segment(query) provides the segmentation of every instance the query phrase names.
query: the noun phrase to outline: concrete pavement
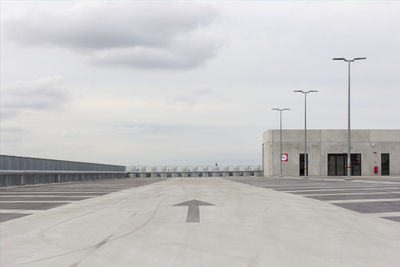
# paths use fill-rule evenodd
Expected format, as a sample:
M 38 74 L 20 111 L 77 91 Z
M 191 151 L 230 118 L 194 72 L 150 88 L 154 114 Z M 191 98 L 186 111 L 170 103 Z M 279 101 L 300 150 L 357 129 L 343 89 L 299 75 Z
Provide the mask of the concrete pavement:
M 91 181 L 62 183 L 28 185 L 24 186 L 0 187 L 0 222 L 6 221 L 15 218 L 28 215 L 59 206 L 68 204 L 72 202 L 103 195 L 122 190 L 145 185 L 165 180 L 164 178 L 154 179 L 124 179 L 111 179 Z
M 196 266 L 353 266 L 400 266 L 400 223 L 367 213 L 362 213 L 317 199 L 294 193 L 300 190 L 308 192 L 327 189 L 337 191 L 374 189 L 375 184 L 359 182 L 343 184 L 338 181 L 328 185 L 324 182 L 310 183 L 297 179 L 254 178 L 250 180 L 245 177 L 224 179 L 214 178 L 177 178 L 85 199 L 4 222 L 0 224 L 0 266 Z M 176 205 L 183 202 L 198 203 L 194 200 L 211 205 L 199 206 L 199 222 L 187 221 L 189 207 Z M 400 184 L 391 184 L 393 191 Z

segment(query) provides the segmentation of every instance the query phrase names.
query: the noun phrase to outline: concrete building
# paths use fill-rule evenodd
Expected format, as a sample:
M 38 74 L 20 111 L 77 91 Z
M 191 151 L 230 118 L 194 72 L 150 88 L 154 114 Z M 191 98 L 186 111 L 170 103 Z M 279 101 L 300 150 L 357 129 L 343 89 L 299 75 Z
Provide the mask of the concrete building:
M 352 176 L 376 176 L 385 175 L 400 176 L 400 130 L 351 130 L 351 146 Z M 309 176 L 346 176 L 347 148 L 347 130 L 307 130 L 308 154 L 308 164 Z M 288 159 L 283 163 L 283 176 L 299 176 L 304 175 L 304 130 L 283 130 L 282 147 L 282 154 L 288 154 Z M 264 176 L 280 175 L 280 130 L 269 130 L 263 133 L 263 170 Z

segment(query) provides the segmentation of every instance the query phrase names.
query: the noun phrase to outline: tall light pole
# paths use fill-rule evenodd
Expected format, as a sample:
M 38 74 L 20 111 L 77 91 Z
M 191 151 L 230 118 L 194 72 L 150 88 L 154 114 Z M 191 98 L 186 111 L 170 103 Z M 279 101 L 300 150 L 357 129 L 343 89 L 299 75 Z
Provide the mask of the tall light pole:
M 359 57 L 351 59 L 341 58 L 333 58 L 333 60 L 340 60 L 344 61 L 348 63 L 348 144 L 347 163 L 347 180 L 351 180 L 351 135 L 350 116 L 350 77 L 351 63 L 358 60 L 364 60 L 367 58 L 365 57 Z
M 300 90 L 294 90 L 293 92 L 303 93 L 305 98 L 305 110 L 304 114 L 305 118 L 304 123 L 304 136 L 305 140 L 304 145 L 304 176 L 308 176 L 308 165 L 307 146 L 307 108 L 306 110 L 307 104 L 307 95 L 308 93 L 319 92 L 316 90 L 310 90 L 306 91 Z
M 271 110 L 275 110 L 280 112 L 280 159 L 279 157 L 280 163 L 280 177 L 282 177 L 282 112 L 287 110 L 291 110 L 288 108 L 284 108 L 280 109 L 278 108 L 274 108 Z

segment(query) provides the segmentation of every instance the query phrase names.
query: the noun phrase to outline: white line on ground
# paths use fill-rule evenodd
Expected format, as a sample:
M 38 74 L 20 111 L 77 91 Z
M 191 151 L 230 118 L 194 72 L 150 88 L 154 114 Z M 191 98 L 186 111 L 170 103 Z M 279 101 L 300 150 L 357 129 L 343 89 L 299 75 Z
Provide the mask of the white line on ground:
M 393 192 L 366 192 L 348 193 L 327 193 L 309 194 L 304 194 L 306 195 L 298 194 L 300 195 L 308 197 L 324 196 L 329 195 L 341 196 L 352 195 L 372 195 L 387 194 L 389 195 L 393 193 L 400 193 L 400 191 L 397 191 Z
M 79 193 L 87 193 L 104 194 L 108 194 L 116 191 L 106 191 L 108 192 L 100 191 L 11 191 L 9 192 L 0 192 L 0 195 L 4 195 L 8 194 L 12 195 L 22 193 L 48 194 L 60 194 Z
M 385 202 L 394 201 L 400 201 L 400 198 L 395 198 L 391 199 L 362 199 L 344 200 L 333 200 L 327 201 L 327 202 L 335 204 L 340 203 L 357 203 L 374 202 L 378 202 L 387 201 Z
M 8 197 L 12 198 L 29 197 L 52 198 L 57 197 L 74 198 L 85 198 L 98 197 L 95 195 L 77 195 L 79 196 L 73 195 L 61 195 L 63 196 L 56 195 L 52 195 L 48 194 L 50 195 L 11 195 L 3 196 L 5 195 L 0 195 L 0 197 Z
M 61 201 L 60 199 L 60 201 L 52 200 L 39 200 L 35 201 L 0 201 L 0 203 L 44 203 L 42 202 L 47 203 L 68 203 L 76 201 L 74 200 L 65 200 Z M 81 201 L 80 199 L 79 201 Z
M 381 217 L 400 217 L 400 212 L 385 212 L 383 213 L 368 213 L 368 215 L 376 216 Z
M 0 214 L 5 213 L 21 213 L 26 214 L 24 213 L 29 214 L 27 213 L 31 214 L 45 211 L 43 210 L 20 210 L 16 209 L 14 210 L 12 209 L 8 210 L 8 209 L 6 210 L 4 209 L 0 211 Z
M 356 179 L 353 181 L 357 182 L 372 183 L 388 184 L 399 184 L 399 182 L 393 181 L 384 181 L 370 180 L 372 181 L 364 180 L 360 180 Z
M 294 190 L 292 189 L 283 191 L 281 192 L 291 193 L 295 193 L 301 191 L 307 192 L 318 191 L 337 191 L 341 190 L 345 191 L 350 190 L 361 190 L 359 191 L 366 190 L 383 190 L 400 189 L 400 187 L 387 187 L 383 188 L 377 187 L 347 187 L 345 188 L 323 188 L 325 189 L 317 188 L 313 188 L 301 189 L 301 188 Z

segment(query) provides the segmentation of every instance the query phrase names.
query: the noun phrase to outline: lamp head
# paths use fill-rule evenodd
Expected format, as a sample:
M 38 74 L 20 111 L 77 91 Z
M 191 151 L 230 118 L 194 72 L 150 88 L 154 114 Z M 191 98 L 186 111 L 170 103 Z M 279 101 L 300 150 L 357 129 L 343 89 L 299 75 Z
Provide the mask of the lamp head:
M 281 111 L 291 110 L 288 108 L 281 108 L 283 109 L 275 108 L 272 108 L 272 110 Z

